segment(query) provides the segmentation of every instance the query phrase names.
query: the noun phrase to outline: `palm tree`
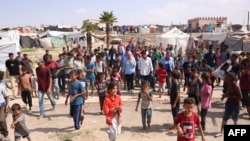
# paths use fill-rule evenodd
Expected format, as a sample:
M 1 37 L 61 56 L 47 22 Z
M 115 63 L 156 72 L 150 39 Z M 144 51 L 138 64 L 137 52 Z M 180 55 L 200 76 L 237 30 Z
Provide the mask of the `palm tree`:
M 94 24 L 88 21 L 84 22 L 83 26 L 84 32 L 88 32 L 86 33 L 87 43 L 87 48 L 91 46 L 92 46 L 92 39 L 91 32 L 95 32 L 96 28 L 97 30 L 97 25 Z
M 109 50 L 110 40 L 110 27 L 114 24 L 112 23 L 117 22 L 117 19 L 113 13 L 113 11 L 109 12 L 105 11 L 104 10 L 102 14 L 101 14 L 99 19 L 102 20 L 99 22 L 107 24 L 106 25 L 106 35 L 107 41 L 106 39 L 107 47 Z

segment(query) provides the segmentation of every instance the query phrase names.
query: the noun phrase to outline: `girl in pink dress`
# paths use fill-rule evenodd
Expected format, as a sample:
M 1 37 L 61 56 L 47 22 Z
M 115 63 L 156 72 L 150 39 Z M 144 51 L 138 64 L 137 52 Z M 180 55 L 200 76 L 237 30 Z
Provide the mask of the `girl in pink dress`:
M 201 91 L 198 95 L 197 93 L 197 96 L 200 96 L 201 100 L 201 110 L 200 114 L 201 118 L 201 125 L 203 130 L 205 130 L 206 124 L 206 116 L 209 108 L 211 108 L 212 89 L 210 75 L 206 72 L 201 75 L 201 76 L 203 84 L 202 89 L 201 87 Z

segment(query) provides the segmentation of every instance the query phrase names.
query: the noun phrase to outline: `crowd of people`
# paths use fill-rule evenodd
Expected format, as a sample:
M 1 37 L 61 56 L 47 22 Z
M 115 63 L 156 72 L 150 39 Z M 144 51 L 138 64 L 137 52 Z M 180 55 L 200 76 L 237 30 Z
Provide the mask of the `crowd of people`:
M 141 45 L 135 46 L 133 37 L 127 45 L 120 43 L 117 47 L 113 46 L 109 50 L 102 46 L 94 49 L 92 46 L 87 47 L 83 47 L 75 42 L 72 43 L 72 47 L 64 47 L 61 53 L 58 54 L 58 59 L 55 59 L 47 49 L 44 55 L 36 60 L 37 66 L 33 72 L 32 66 L 33 62 L 28 58 L 28 54 L 21 55 L 21 52 L 15 57 L 13 53 L 9 53 L 9 58 L 6 62 L 6 66 L 8 73 L 5 79 L 4 72 L 0 72 L 1 85 L 0 105 L 1 133 L 4 137 L 8 137 L 8 133 L 5 114 L 7 113 L 9 105 L 9 95 L 6 89 L 11 89 L 12 95 L 11 99 L 15 99 L 17 95 L 21 95 L 23 101 L 29 108 L 28 112 L 32 114 L 32 98 L 38 95 L 39 101 L 40 118 L 45 118 L 44 96 L 47 95 L 50 101 L 53 111 L 56 107 L 56 99 L 59 99 L 62 94 L 66 96 L 65 104 L 70 103 L 70 115 L 73 117 L 75 130 L 79 130 L 84 119 L 84 104 L 87 99 L 96 94 L 99 96 L 100 114 L 105 115 L 107 124 L 109 128 L 108 132 L 110 141 L 114 141 L 121 132 L 121 116 L 123 107 L 121 90 L 123 89 L 129 94 L 134 94 L 135 87 L 139 87 L 140 90 L 135 110 L 136 112 L 141 102 L 141 107 L 142 125 L 144 130 L 149 129 L 151 124 L 153 94 L 157 93 L 160 99 L 165 92 L 170 96 L 170 101 L 173 119 L 173 125 L 169 130 L 177 130 L 179 140 L 183 141 L 188 140 L 194 140 L 195 136 L 194 129 L 196 124 L 200 131 L 203 141 L 205 140 L 205 136 L 203 132 L 206 128 L 206 116 L 208 111 L 211 107 L 213 88 L 221 85 L 221 78 L 215 75 L 214 70 L 220 68 L 225 74 L 223 81 L 223 91 L 222 99 L 227 98 L 225 105 L 225 111 L 222 122 L 221 131 L 214 136 L 221 136 L 223 132 L 223 128 L 231 116 L 235 124 L 237 124 L 240 109 L 246 107 L 250 119 L 250 99 L 249 95 L 250 87 L 250 52 L 238 54 L 230 53 L 227 46 L 215 47 L 211 45 L 207 46 L 200 44 L 196 51 L 191 54 L 184 54 L 181 50 L 177 50 L 177 46 L 169 45 L 165 47 L 161 44 L 157 47 Z M 25 125 L 23 115 L 20 110 L 17 104 L 12 106 L 12 111 L 20 111 L 14 112 L 13 127 L 17 134 L 15 134 L 17 141 L 21 137 L 26 137 L 31 140 L 29 133 Z M 184 81 L 183 91 L 188 94 L 184 101 L 184 112 L 180 112 L 180 87 Z M 193 107 L 197 107 L 197 113 L 193 112 Z M 17 92 L 14 87 L 17 82 Z

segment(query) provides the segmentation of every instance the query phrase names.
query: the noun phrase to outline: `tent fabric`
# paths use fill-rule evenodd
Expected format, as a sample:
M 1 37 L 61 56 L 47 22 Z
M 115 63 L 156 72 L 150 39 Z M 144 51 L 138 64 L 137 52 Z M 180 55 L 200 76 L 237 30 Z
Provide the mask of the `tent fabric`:
M 164 47 L 165 47 L 169 44 L 173 45 L 177 45 L 177 49 L 181 47 L 184 49 L 182 50 L 186 50 L 187 44 L 188 44 L 189 36 L 189 35 L 185 33 L 178 29 L 178 28 L 175 27 L 166 33 L 161 35 L 157 35 L 156 38 L 156 43 L 157 47 L 161 42 Z
M 35 42 L 31 37 L 27 36 L 20 36 L 20 44 L 22 47 L 31 48 L 34 46 L 35 46 Z
M 47 37 L 45 38 L 39 39 L 40 42 L 42 47 L 45 48 L 52 48 L 53 47 L 51 39 L 53 37 Z
M 225 39 L 224 43 L 226 46 L 227 44 L 229 48 L 228 49 L 229 51 L 236 50 L 243 50 L 245 52 L 249 52 L 250 50 L 250 43 L 244 41 L 247 40 L 243 38 L 245 37 L 239 38 L 233 38 L 229 36 Z
M 81 33 L 72 33 L 70 34 L 66 34 L 64 37 L 65 41 L 68 42 L 72 42 L 74 38 L 75 39 L 77 40 L 75 41 L 79 41 L 78 42 L 82 40 L 84 41 L 85 39 L 85 35 Z
M 220 44 L 226 39 L 227 35 L 226 33 L 203 33 L 202 36 L 202 40 L 217 41 L 218 41 L 218 44 Z
M 56 37 L 63 38 L 65 33 L 64 32 L 56 31 L 47 31 L 47 37 Z
M 8 42 L 9 43 L 15 42 L 18 47 L 20 48 L 20 38 L 19 31 L 17 30 L 11 30 L 7 31 L 0 31 L 0 35 L 1 39 L 0 38 L 0 43 L 4 43 L 4 44 Z
M 4 43 L 0 43 L 0 59 L 1 57 L 0 62 L 0 71 L 6 71 L 5 62 L 8 58 L 9 60 L 8 53 L 11 52 L 15 55 L 17 55 L 17 51 L 18 52 L 20 51 L 20 47 L 14 42 L 8 42 Z
M 53 37 L 52 39 L 51 37 L 51 41 L 54 48 L 65 47 L 66 47 L 66 44 L 64 40 L 57 37 Z

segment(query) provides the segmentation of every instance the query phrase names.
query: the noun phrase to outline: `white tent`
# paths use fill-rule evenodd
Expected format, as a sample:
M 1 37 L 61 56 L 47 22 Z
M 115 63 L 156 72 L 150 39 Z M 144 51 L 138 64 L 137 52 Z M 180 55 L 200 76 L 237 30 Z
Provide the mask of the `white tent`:
M 19 52 L 20 50 L 20 42 L 19 44 L 20 39 L 19 32 L 15 30 L 11 30 L 9 31 L 0 31 L 0 59 L 1 57 L 0 62 L 0 70 L 2 71 L 6 71 L 5 62 L 8 58 L 8 54 L 11 52 L 12 54 L 13 52 L 16 57 L 18 51 Z
M 174 27 L 174 28 L 167 32 L 167 33 L 160 35 L 156 36 L 156 46 L 160 46 L 159 45 L 161 42 L 164 47 L 167 47 L 167 44 L 176 45 L 178 50 L 181 46 L 183 50 L 187 50 L 186 49 L 188 43 L 189 37 L 189 35 L 185 33 L 178 29 L 179 28 Z

